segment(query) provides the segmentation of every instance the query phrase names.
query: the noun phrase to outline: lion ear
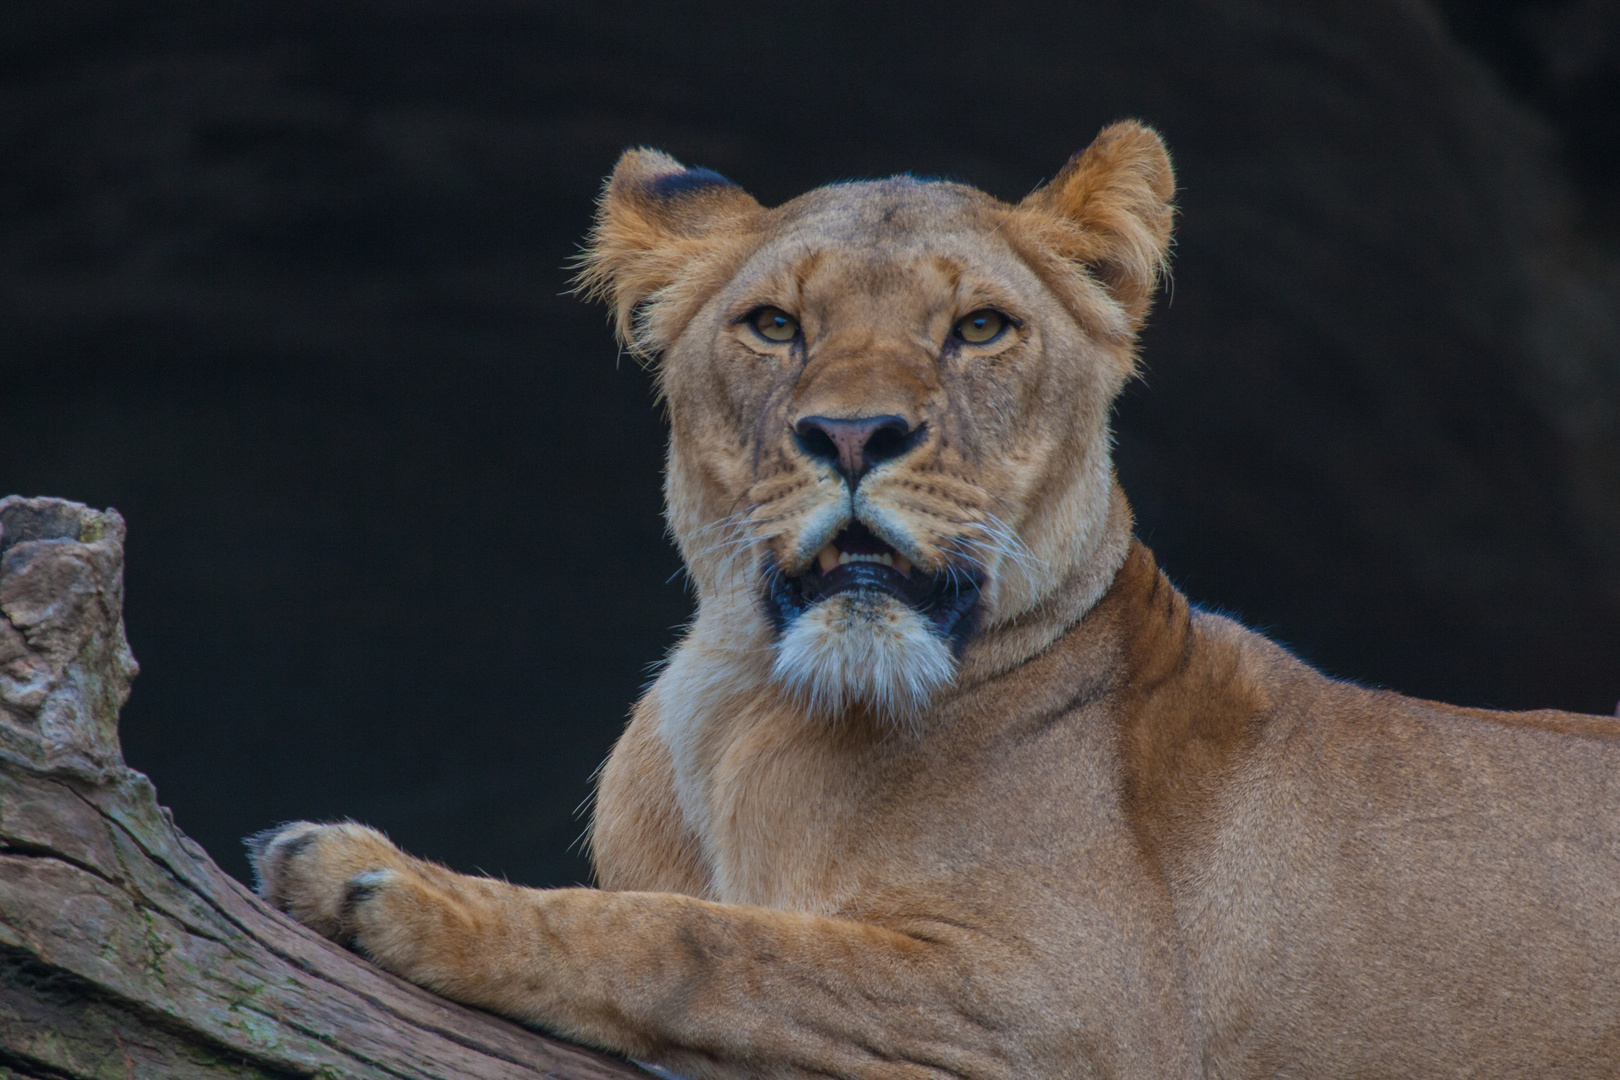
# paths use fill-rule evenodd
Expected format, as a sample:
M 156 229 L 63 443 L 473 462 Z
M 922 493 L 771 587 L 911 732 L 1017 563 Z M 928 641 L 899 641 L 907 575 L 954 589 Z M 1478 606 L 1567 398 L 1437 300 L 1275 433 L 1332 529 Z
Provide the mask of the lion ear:
M 634 352 L 650 358 L 666 347 L 707 296 L 725 280 L 725 271 L 734 265 L 738 249 L 747 245 L 762 207 L 738 186 L 712 170 L 686 167 L 665 153 L 637 147 L 624 152 L 603 188 L 593 228 L 582 256 L 575 289 L 589 298 L 606 301 L 612 307 L 618 337 Z
M 1144 317 L 1168 253 L 1173 212 L 1174 176 L 1169 156 L 1157 132 L 1135 121 L 1124 121 L 1103 129 L 1088 148 L 1072 156 L 1053 180 L 1024 199 L 1018 208 L 1055 217 L 1071 227 L 1048 233 L 1057 242 L 1063 256 L 1084 265 L 1123 307 L 1134 325 Z

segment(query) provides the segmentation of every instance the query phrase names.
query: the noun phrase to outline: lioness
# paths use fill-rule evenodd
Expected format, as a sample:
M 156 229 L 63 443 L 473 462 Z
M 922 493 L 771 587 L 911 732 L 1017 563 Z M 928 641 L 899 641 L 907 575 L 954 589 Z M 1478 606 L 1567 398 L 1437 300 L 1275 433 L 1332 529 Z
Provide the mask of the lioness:
M 1620 1076 L 1620 733 L 1614 720 L 1552 712 L 1506 714 L 1432 704 L 1327 678 L 1237 622 L 1190 607 L 1138 541 L 1110 462 L 1109 407 L 1125 382 L 1171 235 L 1172 166 L 1155 132 L 1125 122 L 1108 128 L 1043 188 L 1012 206 L 963 185 L 910 178 L 830 185 L 769 210 L 720 176 L 645 149 L 626 152 L 606 186 L 582 275 L 586 289 L 611 301 L 621 338 L 656 365 L 670 420 L 667 515 L 700 597 L 697 617 L 635 713 L 602 774 L 591 839 L 601 889 L 530 890 L 414 860 L 362 825 L 293 823 L 251 840 L 263 897 L 388 969 L 446 995 L 695 1077 L 1527 1077 Z

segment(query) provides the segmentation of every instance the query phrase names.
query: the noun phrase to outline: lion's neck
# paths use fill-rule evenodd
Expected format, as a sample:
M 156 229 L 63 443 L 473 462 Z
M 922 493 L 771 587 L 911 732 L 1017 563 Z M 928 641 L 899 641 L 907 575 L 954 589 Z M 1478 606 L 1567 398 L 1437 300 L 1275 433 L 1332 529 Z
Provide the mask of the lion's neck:
M 1060 584 L 1019 616 L 986 626 L 969 645 L 956 676 L 955 687 L 957 693 L 1007 673 L 1046 650 L 1087 614 L 1109 590 L 1130 552 L 1133 517 L 1127 500 L 1118 483 L 1111 483 L 1106 510 L 1097 529 L 1090 530 L 1090 540 L 1074 552 L 1074 563 Z
M 986 627 L 967 652 L 954 687 L 941 698 L 916 735 L 904 734 L 866 714 L 813 720 L 771 679 L 769 641 L 751 628 L 756 616 L 743 605 L 708 604 L 658 681 L 646 708 L 670 757 L 676 797 L 716 899 L 826 911 L 839 909 L 857 883 L 839 868 L 853 836 L 859 834 L 873 798 L 883 790 L 896 757 L 925 759 L 933 756 L 930 719 L 950 728 L 968 715 L 1017 722 L 1011 700 L 988 712 L 972 703 L 998 697 L 1004 681 L 1013 700 L 1028 695 L 1020 668 L 1040 659 L 1066 633 L 1097 635 L 1078 626 L 1113 584 L 1130 551 L 1131 512 L 1116 487 L 1096 538 L 1061 584 L 1024 616 Z

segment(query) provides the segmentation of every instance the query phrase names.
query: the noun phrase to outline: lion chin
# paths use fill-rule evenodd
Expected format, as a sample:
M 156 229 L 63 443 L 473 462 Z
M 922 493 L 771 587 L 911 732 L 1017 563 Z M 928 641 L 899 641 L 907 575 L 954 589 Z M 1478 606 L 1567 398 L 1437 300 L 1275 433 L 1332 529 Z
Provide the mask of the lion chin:
M 938 692 L 952 682 L 957 664 L 949 645 L 920 613 L 888 594 L 864 589 L 833 595 L 800 614 L 783 631 L 776 646 L 772 675 L 813 719 L 830 719 L 860 707 L 900 727 L 916 730 L 923 711 Z

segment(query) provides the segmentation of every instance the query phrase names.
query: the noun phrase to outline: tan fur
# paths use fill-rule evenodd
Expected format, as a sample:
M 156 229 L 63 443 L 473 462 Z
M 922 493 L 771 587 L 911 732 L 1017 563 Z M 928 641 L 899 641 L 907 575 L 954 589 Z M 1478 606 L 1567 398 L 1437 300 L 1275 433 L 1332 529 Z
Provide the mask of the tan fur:
M 1457 709 L 1329 680 L 1237 623 L 1192 609 L 1130 536 L 1130 513 L 1109 465 L 1108 408 L 1135 365 L 1135 341 L 1169 242 L 1171 170 L 1156 134 L 1120 123 L 1016 207 L 958 185 L 900 179 L 819 189 L 774 210 L 651 151 L 629 151 L 606 188 L 582 283 L 612 305 L 622 336 L 656 367 L 669 410 L 668 518 L 698 588 L 699 614 L 619 742 L 602 776 L 592 842 L 601 889 L 528 890 L 423 864 L 359 825 L 291 825 L 254 841 L 263 896 L 314 928 L 438 992 L 699 1077 L 1602 1077 L 1620 1074 L 1620 740 L 1611 719 Z M 984 572 L 978 626 L 945 678 L 907 715 L 850 682 L 847 708 L 813 710 L 777 668 L 786 648 L 762 601 L 766 563 L 796 574 L 853 515 L 926 569 L 961 564 Z M 927 437 L 854 488 L 794 444 L 799 417 L 897 414 Z M 952 345 L 954 321 L 985 306 L 1013 315 L 1015 327 L 983 349 Z M 766 303 L 795 315 L 803 341 L 781 346 L 752 334 L 741 317 Z M 900 622 L 828 633 L 919 633 Z

